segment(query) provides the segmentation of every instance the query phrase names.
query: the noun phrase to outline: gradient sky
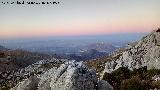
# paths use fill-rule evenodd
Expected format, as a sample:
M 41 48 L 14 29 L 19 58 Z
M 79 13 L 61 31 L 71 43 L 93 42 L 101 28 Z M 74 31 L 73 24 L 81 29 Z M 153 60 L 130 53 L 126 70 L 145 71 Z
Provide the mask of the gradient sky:
M 5 0 L 0 0 L 0 34 L 0 38 L 30 37 L 53 36 L 61 36 L 92 35 L 96 35 L 118 33 L 124 33 L 145 32 L 149 32 L 155 29 L 159 26 L 160 26 L 160 0 L 59 0 L 60 4 L 58 5 L 5 5 L 1 4 L 2 1 L 7 1 Z M 37 2 L 44 1 L 42 0 L 25 0 L 28 1 L 39 1 Z M 54 0 L 43 0 L 45 1 L 52 1 Z M 9 1 L 17 1 L 15 0 L 6 0 Z M 23 0 L 18 0 L 21 1 Z

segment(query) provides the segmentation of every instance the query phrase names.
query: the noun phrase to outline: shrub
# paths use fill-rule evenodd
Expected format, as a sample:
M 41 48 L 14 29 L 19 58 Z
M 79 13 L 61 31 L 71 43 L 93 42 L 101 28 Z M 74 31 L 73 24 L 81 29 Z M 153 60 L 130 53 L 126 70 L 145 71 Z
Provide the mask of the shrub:
M 153 89 L 158 88 L 156 89 L 160 89 L 160 81 L 152 81 L 150 84 L 150 85 L 152 88 Z
M 121 87 L 121 90 L 149 90 L 149 87 L 148 82 L 144 81 L 138 76 L 135 76 L 130 79 L 124 80 L 123 80 L 120 87 Z
M 134 69 L 133 71 L 130 71 L 128 68 L 122 67 L 118 69 L 109 74 L 110 73 L 105 73 L 102 79 L 107 81 L 113 86 L 115 90 L 148 90 L 150 88 L 160 88 L 160 81 L 153 81 L 152 83 L 152 80 L 151 80 L 153 76 L 158 75 L 160 74 L 160 70 L 156 69 L 147 70 L 147 67 L 143 67 L 138 69 Z
M 0 58 L 5 58 L 5 53 L 1 52 L 0 53 Z
M 103 79 L 104 80 L 108 81 L 114 88 L 115 90 L 119 90 L 120 89 L 120 85 L 123 80 L 125 79 L 129 79 L 130 77 L 130 72 L 131 72 L 128 68 L 124 67 L 120 67 L 120 68 L 114 71 L 110 74 L 106 73 L 104 74 Z
M 150 79 L 156 75 L 159 75 L 160 74 L 160 70 L 158 69 L 149 69 L 151 70 L 147 70 L 144 74 L 145 79 Z

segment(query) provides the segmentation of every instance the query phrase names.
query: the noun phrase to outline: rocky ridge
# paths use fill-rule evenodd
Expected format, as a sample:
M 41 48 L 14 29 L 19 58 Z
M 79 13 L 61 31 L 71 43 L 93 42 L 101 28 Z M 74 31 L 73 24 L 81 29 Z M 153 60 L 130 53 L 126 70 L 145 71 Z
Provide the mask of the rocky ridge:
M 121 67 L 126 67 L 131 70 L 140 68 L 146 66 L 147 66 L 147 69 L 160 69 L 160 29 L 156 30 L 152 32 L 148 35 L 144 37 L 139 41 L 134 43 L 129 44 L 128 47 L 126 47 L 124 51 L 119 53 L 120 52 L 116 53 L 115 53 L 111 56 L 116 57 L 114 56 L 119 56 L 119 57 L 110 61 L 106 62 L 104 71 L 103 72 L 111 73 L 111 72 L 116 70 Z
M 57 69 L 60 65 L 66 61 L 66 59 L 58 59 L 52 58 L 54 59 L 41 60 L 33 64 L 28 66 L 28 67 L 23 68 L 16 71 L 12 71 L 2 72 L 0 74 L 0 90 L 7 87 L 8 88 L 15 86 L 15 85 L 21 81 L 24 81 L 22 80 L 27 79 L 31 77 L 31 76 L 43 74 L 44 73 L 48 70 L 52 68 Z

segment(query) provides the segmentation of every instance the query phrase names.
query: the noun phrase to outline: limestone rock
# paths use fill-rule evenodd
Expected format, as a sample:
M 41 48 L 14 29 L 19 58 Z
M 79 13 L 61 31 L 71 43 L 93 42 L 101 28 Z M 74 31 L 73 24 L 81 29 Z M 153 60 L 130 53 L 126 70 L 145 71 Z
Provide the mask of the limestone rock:
M 13 88 L 10 90 L 37 90 L 37 88 L 39 80 L 36 76 L 31 76 L 30 78 L 23 81 L 18 84 Z
M 159 81 L 160 79 L 160 75 L 154 75 L 156 76 L 152 77 L 152 80 Z
M 105 72 L 110 73 L 115 70 L 119 68 L 120 67 L 128 67 L 128 69 L 133 70 L 133 69 L 137 69 L 142 67 L 147 66 L 147 69 L 151 69 L 155 68 L 156 69 L 160 69 L 160 32 L 158 31 L 159 29 L 155 31 L 154 31 L 150 34 L 144 37 L 139 41 L 138 42 L 129 44 L 125 49 L 126 50 L 120 53 L 116 53 L 119 55 L 119 58 L 118 58 L 114 60 L 114 59 L 111 61 L 107 62 L 104 70 L 103 73 Z
M 90 69 L 81 62 L 70 61 L 61 65 L 58 69 L 53 67 L 44 73 L 25 80 L 16 85 L 17 86 L 11 89 L 12 90 L 113 90 L 113 88 L 108 82 L 104 81 L 98 81 L 98 79 L 95 71 L 91 69 Z
M 50 85 L 51 86 L 51 90 L 94 90 L 96 89 L 96 85 L 98 81 L 96 74 L 93 70 L 88 69 L 84 64 L 75 62 L 70 62 L 67 64 L 65 64 L 60 67 L 57 72 L 54 78 L 52 78 Z

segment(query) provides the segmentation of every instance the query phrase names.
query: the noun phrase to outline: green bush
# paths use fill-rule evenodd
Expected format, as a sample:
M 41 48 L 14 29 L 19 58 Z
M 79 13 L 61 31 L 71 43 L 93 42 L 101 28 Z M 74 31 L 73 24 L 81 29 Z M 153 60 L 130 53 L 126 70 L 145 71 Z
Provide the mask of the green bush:
M 123 83 L 122 81 L 120 88 L 121 86 L 120 90 L 149 90 L 149 87 L 148 82 L 144 81 L 138 76 L 135 76 L 130 79 L 124 80 L 123 79 Z
M 128 68 L 122 67 L 118 69 L 111 73 L 112 74 L 106 73 L 104 74 L 103 79 L 104 80 L 108 81 L 114 88 L 115 90 L 119 90 L 120 88 L 121 82 L 126 79 L 129 79 L 130 77 L 130 72 L 131 72 Z
M 160 74 L 160 70 L 158 69 L 149 69 L 151 70 L 147 70 L 144 74 L 145 79 L 150 79 L 156 75 L 159 75 Z
M 159 75 L 160 74 L 160 70 L 156 69 L 147 70 L 147 67 L 143 67 L 138 69 L 134 69 L 133 71 L 130 71 L 128 68 L 122 67 L 118 69 L 109 74 L 110 73 L 105 73 L 102 79 L 108 81 L 114 88 L 114 90 L 148 90 L 150 88 L 157 88 L 159 86 L 160 88 L 160 81 L 158 82 L 154 82 L 150 79 L 156 75 Z

